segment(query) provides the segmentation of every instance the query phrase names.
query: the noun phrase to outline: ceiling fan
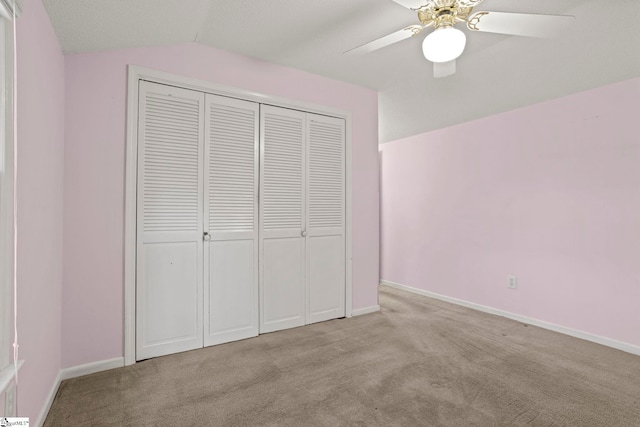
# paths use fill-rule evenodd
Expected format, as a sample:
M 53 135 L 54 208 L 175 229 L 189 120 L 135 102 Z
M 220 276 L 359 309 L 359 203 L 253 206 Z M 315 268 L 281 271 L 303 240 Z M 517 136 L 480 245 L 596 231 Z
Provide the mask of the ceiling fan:
M 473 11 L 483 0 L 393 0 L 394 2 L 417 12 L 420 24 L 411 25 L 402 29 L 350 50 L 344 53 L 368 53 L 417 35 L 427 28 L 432 26 L 436 29 L 428 34 L 422 45 L 424 56 L 434 64 L 434 78 L 444 77 L 454 74 L 456 70 L 456 59 L 463 53 L 466 43 L 466 34 L 454 26 L 461 22 L 466 22 L 467 30 L 513 35 L 535 37 L 552 37 L 569 22 L 575 18 L 573 16 L 559 15 L 550 15 L 481 11 Z

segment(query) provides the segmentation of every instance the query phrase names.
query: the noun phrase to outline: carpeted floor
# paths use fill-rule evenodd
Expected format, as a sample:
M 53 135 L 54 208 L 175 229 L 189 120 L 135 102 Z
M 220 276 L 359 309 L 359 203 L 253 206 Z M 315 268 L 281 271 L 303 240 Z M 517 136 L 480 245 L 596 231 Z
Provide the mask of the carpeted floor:
M 640 357 L 517 322 L 381 286 L 380 295 L 381 312 L 267 334 L 252 339 L 148 360 L 128 367 L 63 381 L 44 426 L 152 425 L 207 426 L 384 426 L 640 426 Z

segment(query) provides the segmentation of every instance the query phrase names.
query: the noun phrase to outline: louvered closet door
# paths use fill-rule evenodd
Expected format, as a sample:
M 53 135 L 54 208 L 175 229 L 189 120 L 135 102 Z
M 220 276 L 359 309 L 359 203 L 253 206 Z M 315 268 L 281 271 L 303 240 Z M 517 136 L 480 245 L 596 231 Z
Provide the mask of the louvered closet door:
M 202 177 L 204 98 L 202 93 L 141 81 L 139 94 L 137 240 L 136 360 L 198 348 L 203 346 L 203 307 L 202 300 L 203 286 L 202 203 L 203 181 Z
M 305 138 L 305 114 L 297 111 L 261 105 L 261 174 L 260 205 L 261 252 L 260 256 L 261 282 L 260 291 L 261 295 L 260 328 L 261 333 L 298 326 L 305 325 L 305 310 L 306 290 L 304 269 L 305 259 L 305 241 L 303 234 L 305 225 L 304 184 Z
M 259 104 L 206 94 L 205 179 L 205 198 L 204 227 L 206 234 L 204 248 L 205 268 L 204 345 L 212 345 L 250 337 L 258 335 L 258 205 L 257 201 L 258 179 L 258 159 Z
M 307 210 L 306 270 L 308 287 L 308 300 L 307 323 L 313 323 L 345 316 L 345 152 L 345 123 L 344 119 L 308 114 L 307 119 Z

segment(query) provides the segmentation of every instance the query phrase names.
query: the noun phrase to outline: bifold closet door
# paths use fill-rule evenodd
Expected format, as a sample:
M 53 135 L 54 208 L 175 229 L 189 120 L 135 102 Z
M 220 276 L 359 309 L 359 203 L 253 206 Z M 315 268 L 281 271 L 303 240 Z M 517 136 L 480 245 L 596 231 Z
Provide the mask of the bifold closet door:
M 260 332 L 268 332 L 343 317 L 345 312 L 345 120 L 263 105 L 261 115 L 261 270 L 261 315 Z
M 213 345 L 258 335 L 258 313 L 259 309 L 258 290 L 258 160 L 259 104 L 207 94 L 205 102 L 205 167 L 204 192 L 205 196 L 204 229 L 205 286 L 204 291 L 204 346 Z
M 204 119 L 204 94 L 197 92 L 142 81 L 139 93 L 137 224 L 136 329 L 136 360 L 198 348 L 203 346 L 203 247 L 202 243 L 203 223 L 203 183 L 202 172 Z
M 306 270 L 308 291 L 307 324 L 333 319 L 345 316 L 345 132 L 345 120 L 341 119 L 311 114 L 307 114 L 307 150 L 306 227 L 307 231 L 306 244 Z
M 260 208 L 260 271 L 261 275 L 260 296 L 260 332 L 262 333 L 304 325 L 306 321 L 305 316 L 306 287 L 305 282 L 305 230 L 304 179 L 306 114 L 298 111 L 262 105 L 261 115 Z
M 260 334 L 345 316 L 345 120 L 142 81 L 139 88 L 138 135 L 136 317 L 136 360 L 143 359 L 256 336 Z

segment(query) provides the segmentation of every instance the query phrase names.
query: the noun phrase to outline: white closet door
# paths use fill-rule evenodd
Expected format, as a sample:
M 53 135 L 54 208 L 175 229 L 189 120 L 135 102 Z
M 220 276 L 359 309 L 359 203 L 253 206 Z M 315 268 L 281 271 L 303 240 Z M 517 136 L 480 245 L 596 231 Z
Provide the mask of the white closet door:
M 204 257 L 205 261 L 204 324 L 204 346 L 211 345 L 250 337 L 258 335 L 258 202 L 258 156 L 259 104 L 212 95 L 206 95 L 205 129 L 205 197 L 204 228 L 205 232 Z
M 261 253 L 260 257 L 261 288 L 260 332 L 262 333 L 304 325 L 306 292 L 304 268 L 305 260 L 305 220 L 304 189 L 305 135 L 305 113 L 269 106 L 261 106 L 261 156 L 260 169 L 261 173 L 260 206 Z
M 137 240 L 136 360 L 203 347 L 203 311 L 202 298 L 203 288 L 202 201 L 203 181 L 202 177 L 204 97 L 202 93 L 141 81 L 139 94 Z
M 345 144 L 345 123 L 344 119 L 308 114 L 307 119 L 307 205 L 306 212 L 307 216 L 306 269 L 308 288 L 307 324 L 328 320 L 345 316 Z

